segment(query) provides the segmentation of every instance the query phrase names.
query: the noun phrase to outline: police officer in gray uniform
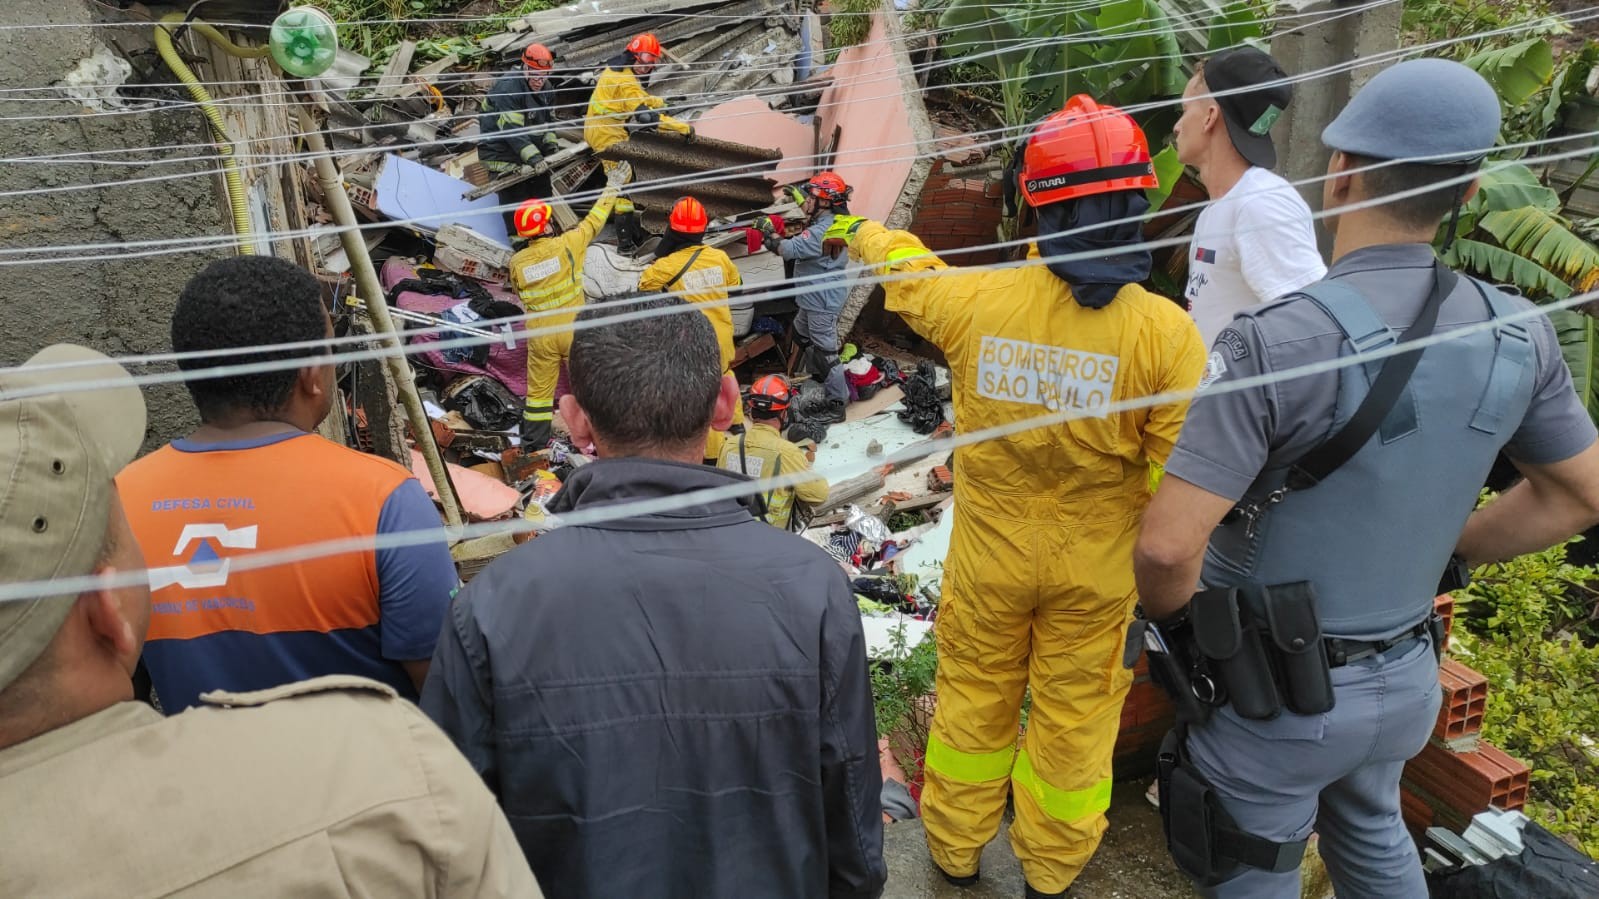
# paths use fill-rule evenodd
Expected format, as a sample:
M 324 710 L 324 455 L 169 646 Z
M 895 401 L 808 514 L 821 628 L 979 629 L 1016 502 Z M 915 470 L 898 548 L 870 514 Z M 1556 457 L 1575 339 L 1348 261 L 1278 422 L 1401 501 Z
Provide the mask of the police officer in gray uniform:
M 1429 244 L 1438 227 L 1476 188 L 1468 180 L 1496 140 L 1500 118 L 1496 94 L 1474 71 L 1453 62 L 1420 58 L 1379 73 L 1322 134 L 1333 155 L 1323 195 L 1336 242 L 1328 275 L 1302 292 L 1240 313 L 1216 341 L 1207 373 L 1143 524 L 1135 564 L 1142 614 L 1157 626 L 1142 638 L 1154 663 L 1171 652 L 1190 722 L 1169 737 L 1160 757 L 1163 810 L 1172 856 L 1208 896 L 1297 898 L 1302 850 L 1313 828 L 1339 899 L 1425 897 L 1426 889 L 1416 850 L 1399 815 L 1401 768 L 1430 738 L 1440 699 L 1431 606 L 1443 571 L 1541 549 L 1599 521 L 1599 450 L 1546 316 L 1510 318 L 1533 308 L 1529 302 L 1441 267 Z M 1425 348 L 1309 375 L 1294 370 L 1428 334 L 1459 334 Z M 1526 478 L 1481 511 L 1472 512 L 1487 472 L 1502 449 Z M 1272 383 L 1228 390 L 1230 382 L 1265 375 Z M 1435 189 L 1406 199 L 1391 195 L 1435 184 Z

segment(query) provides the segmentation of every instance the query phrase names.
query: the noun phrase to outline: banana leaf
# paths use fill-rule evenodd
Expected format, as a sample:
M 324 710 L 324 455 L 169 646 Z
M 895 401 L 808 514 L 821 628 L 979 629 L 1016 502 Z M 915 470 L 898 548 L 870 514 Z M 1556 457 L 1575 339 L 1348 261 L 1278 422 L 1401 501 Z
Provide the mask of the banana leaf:
M 1542 38 L 1533 38 L 1504 48 L 1484 50 L 1465 59 L 1464 64 L 1476 70 L 1493 86 L 1506 107 L 1516 107 L 1529 100 L 1551 81 L 1554 70 L 1553 50 L 1549 42 Z
M 1257 40 L 1264 36 L 1264 26 L 1254 5 L 1246 0 L 1236 0 L 1223 6 L 1219 14 L 1211 23 L 1208 34 L 1208 52 L 1212 54 L 1253 40 Z
M 1550 312 L 1550 319 L 1556 330 L 1564 358 L 1570 370 L 1577 394 L 1592 418 L 1599 422 L 1599 330 L 1593 317 L 1570 309 L 1563 309 Z
M 1541 183 L 1538 177 L 1526 166 L 1519 163 L 1504 165 L 1490 163 L 1483 171 L 1479 179 L 1479 191 L 1472 204 L 1480 204 L 1489 212 L 1508 211 L 1526 207 L 1533 207 L 1549 212 L 1557 212 L 1561 206 L 1558 194 L 1552 189 Z
M 1178 182 L 1184 175 L 1185 167 L 1178 159 L 1176 148 L 1168 145 L 1153 157 L 1152 161 L 1159 186 L 1153 189 L 1146 189 L 1145 193 L 1150 205 L 1151 214 L 1158 212 L 1170 196 Z
M 1532 261 L 1562 280 L 1584 289 L 1599 281 L 1599 250 L 1572 231 L 1563 220 L 1551 213 L 1531 206 L 1515 210 L 1490 212 L 1479 220 L 1479 227 L 1491 235 L 1508 250 Z
M 990 5 L 982 0 L 954 0 L 939 17 L 939 26 L 945 32 L 941 48 L 952 57 L 970 56 L 969 61 L 981 66 L 1001 80 L 1019 77 L 1027 51 L 1017 48 L 1024 37 L 1015 24 L 1003 13 L 991 11 Z
M 1497 282 L 1513 285 L 1527 295 L 1563 299 L 1571 294 L 1571 287 L 1554 274 L 1536 263 L 1500 246 L 1470 238 L 1458 238 L 1444 255 L 1444 262 L 1452 267 L 1464 268 Z

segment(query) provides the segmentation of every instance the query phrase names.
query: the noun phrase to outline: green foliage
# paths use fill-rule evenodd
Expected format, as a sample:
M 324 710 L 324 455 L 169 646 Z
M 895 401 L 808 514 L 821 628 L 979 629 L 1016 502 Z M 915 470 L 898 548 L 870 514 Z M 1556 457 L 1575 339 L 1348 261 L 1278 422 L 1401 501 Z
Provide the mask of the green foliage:
M 1578 841 L 1588 853 L 1599 855 L 1599 761 L 1594 742 L 1599 736 L 1599 648 L 1592 613 L 1599 571 L 1569 564 L 1564 546 L 1480 569 L 1465 594 L 1457 594 L 1457 622 L 1451 652 L 1490 681 L 1483 737 L 1529 765 L 1533 772 L 1528 813 L 1553 831 Z
M 870 673 L 874 704 L 874 714 L 879 737 L 887 737 L 893 742 L 897 757 L 905 764 L 925 747 L 932 716 L 932 703 L 937 665 L 936 643 L 930 636 L 913 647 L 907 645 L 906 628 L 902 626 L 894 630 L 886 658 L 873 661 Z
M 1599 248 L 1572 230 L 1572 223 L 1559 214 L 1561 199 L 1555 191 L 1540 182 L 1537 175 L 1520 163 L 1490 162 L 1480 181 L 1478 194 L 1464 206 L 1456 230 L 1456 243 L 1443 255 L 1448 264 L 1461 266 L 1502 283 L 1510 283 L 1534 299 L 1562 299 L 1577 291 L 1588 291 L 1599 283 Z M 1441 242 L 1447 224 L 1438 231 Z
M 1599 594 L 1591 585 L 1599 581 L 1599 571 L 1567 562 L 1567 545 L 1560 545 L 1538 553 L 1528 554 L 1506 562 L 1483 566 L 1477 570 L 1465 597 L 1457 599 L 1457 616 L 1475 633 L 1498 642 L 1527 642 L 1541 640 L 1569 631 L 1592 641 L 1599 636 L 1592 623 L 1594 603 Z
M 1495 89 L 1505 106 L 1512 107 L 1525 103 L 1551 82 L 1554 74 L 1553 50 L 1550 42 L 1542 38 L 1532 38 L 1506 47 L 1485 49 L 1463 60 L 1464 64 L 1480 73 Z
M 943 33 L 940 49 L 945 55 L 981 70 L 998 86 L 997 110 L 1000 123 L 1019 137 L 1029 124 L 1062 107 L 1068 97 L 1079 93 L 1127 109 L 1159 97 L 1179 96 L 1189 75 L 1170 18 L 1158 0 L 1104 0 L 1096 5 L 1062 4 L 1053 0 L 1026 0 L 1000 5 L 981 0 L 940 0 L 942 10 L 936 22 Z M 1211 41 L 1239 42 L 1260 36 L 1264 31 L 1260 4 L 1251 0 L 1236 0 L 1224 6 L 1212 28 Z M 1162 146 L 1175 118 L 1172 110 L 1164 109 L 1144 114 L 1139 121 L 1154 148 Z M 1151 192 L 1151 203 L 1158 208 L 1183 172 L 1174 155 L 1156 157 L 1161 189 Z M 1008 218 L 1002 225 L 1002 235 L 1009 240 L 1016 234 L 1016 221 Z M 1010 165 L 1013 144 L 1000 146 L 1001 163 Z
M 472 44 L 469 52 L 460 52 L 469 42 L 464 30 L 474 37 L 500 32 L 510 20 L 528 13 L 553 8 L 556 0 L 496 0 L 494 13 L 485 17 L 463 21 L 459 27 L 441 29 L 437 23 L 407 21 L 445 18 L 457 14 L 471 0 L 294 0 L 293 6 L 312 5 L 321 7 L 339 24 L 340 45 L 372 59 L 377 66 L 392 54 L 394 45 L 408 38 L 420 38 L 432 34 L 454 34 L 435 40 L 424 40 L 419 43 L 418 54 L 425 59 L 437 59 L 454 52 L 460 53 L 464 62 L 486 56 Z
M 1592 418 L 1599 422 L 1599 332 L 1599 325 L 1592 316 L 1569 309 L 1553 311 L 1550 316 L 1560 342 L 1564 358 L 1571 372 L 1575 391 Z
M 1264 37 L 1264 25 L 1262 15 L 1258 5 L 1247 0 L 1235 0 L 1223 6 L 1217 18 L 1212 22 L 1208 32 L 1208 52 L 1214 54 L 1224 49 L 1259 40 Z
M 828 54 L 830 63 L 842 49 L 863 43 L 868 37 L 872 24 L 872 15 L 880 6 L 879 0 L 834 0 L 828 24 L 829 32 Z
M 1159 186 L 1145 191 L 1152 211 L 1158 210 L 1162 207 L 1173 191 L 1178 181 L 1184 175 L 1185 167 L 1179 160 L 1175 146 L 1168 145 L 1162 149 L 1152 159 Z

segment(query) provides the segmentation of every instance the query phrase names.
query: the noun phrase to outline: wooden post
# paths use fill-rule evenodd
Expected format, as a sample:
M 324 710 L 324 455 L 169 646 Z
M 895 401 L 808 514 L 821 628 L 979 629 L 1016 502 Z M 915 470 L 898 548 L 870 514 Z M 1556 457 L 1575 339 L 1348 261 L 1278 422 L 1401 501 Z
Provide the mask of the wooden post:
M 448 528 L 458 532 L 464 523 L 461 510 L 436 443 L 400 339 L 390 317 L 383 290 L 326 141 L 308 109 L 302 106 L 300 113 L 306 143 L 313 156 L 316 171 L 324 193 L 324 203 L 340 230 L 341 243 L 350 261 L 351 271 L 371 322 L 379 339 L 390 351 L 383 359 L 393 380 L 417 446 L 424 458 L 435 485 Z

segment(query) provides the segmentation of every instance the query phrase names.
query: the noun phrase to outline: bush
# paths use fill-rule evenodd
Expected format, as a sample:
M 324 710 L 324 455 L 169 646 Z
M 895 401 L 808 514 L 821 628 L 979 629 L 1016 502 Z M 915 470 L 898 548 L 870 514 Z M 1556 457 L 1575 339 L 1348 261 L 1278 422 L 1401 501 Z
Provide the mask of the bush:
M 936 643 L 930 635 L 915 647 L 907 647 L 905 627 L 895 630 L 887 660 L 873 661 L 870 673 L 874 704 L 874 713 L 878 735 L 889 739 L 898 759 L 913 779 L 917 773 L 912 764 L 925 748 L 931 723 L 937 659 Z
M 1599 633 L 1590 614 L 1599 570 L 1569 564 L 1564 545 L 1478 570 L 1468 591 L 1457 595 L 1457 619 L 1451 653 L 1485 676 L 1490 684 L 1482 737 L 1530 765 L 1532 782 L 1527 814 L 1583 848 L 1588 854 L 1599 856 L 1599 685 Z

